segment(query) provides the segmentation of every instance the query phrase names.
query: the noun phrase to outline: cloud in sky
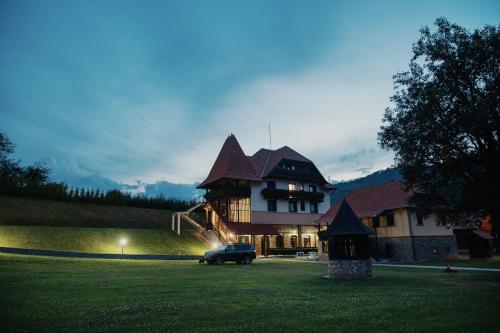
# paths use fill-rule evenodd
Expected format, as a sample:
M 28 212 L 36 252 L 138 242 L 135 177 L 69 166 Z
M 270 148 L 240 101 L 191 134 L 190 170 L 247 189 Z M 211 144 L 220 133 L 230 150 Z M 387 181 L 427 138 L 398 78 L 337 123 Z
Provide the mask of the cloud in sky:
M 27 162 L 44 159 L 74 163 L 117 182 L 156 181 L 190 182 L 200 180 L 207 174 L 226 136 L 234 132 L 247 154 L 252 154 L 259 148 L 268 146 L 267 126 L 271 122 L 274 147 L 288 145 L 314 160 L 324 174 L 335 179 L 348 179 L 392 164 L 392 154 L 377 148 L 376 135 L 384 109 L 392 92 L 391 75 L 406 68 L 410 56 L 411 44 L 417 39 L 419 26 L 431 24 L 437 16 L 446 16 L 452 21 L 471 27 L 498 23 L 499 5 L 495 2 L 454 1 L 407 3 L 388 1 L 373 2 L 299 1 L 212 2 L 150 1 L 144 4 L 134 1 L 43 1 L 3 1 L 0 6 L 0 130 L 6 131 L 17 145 L 17 156 Z

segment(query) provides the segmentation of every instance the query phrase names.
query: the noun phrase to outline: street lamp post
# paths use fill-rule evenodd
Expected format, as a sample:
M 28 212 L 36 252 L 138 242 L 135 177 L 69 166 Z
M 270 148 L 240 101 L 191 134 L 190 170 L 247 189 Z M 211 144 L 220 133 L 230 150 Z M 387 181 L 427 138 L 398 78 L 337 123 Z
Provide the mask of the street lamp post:
M 123 256 L 124 252 L 124 248 L 127 243 L 127 239 L 125 238 L 120 239 L 120 242 L 119 242 L 121 246 L 121 253 Z

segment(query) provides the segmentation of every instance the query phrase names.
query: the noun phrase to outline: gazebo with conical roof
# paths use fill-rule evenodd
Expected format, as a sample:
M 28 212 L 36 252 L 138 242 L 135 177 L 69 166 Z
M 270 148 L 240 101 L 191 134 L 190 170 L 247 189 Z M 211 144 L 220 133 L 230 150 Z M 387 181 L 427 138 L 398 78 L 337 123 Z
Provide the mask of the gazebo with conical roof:
M 371 263 L 369 252 L 369 235 L 374 232 L 363 224 L 353 211 L 345 199 L 344 199 L 332 221 L 328 225 L 327 230 L 318 233 L 320 240 L 328 241 L 328 255 L 329 261 L 328 270 L 331 278 L 340 278 L 367 277 L 372 276 Z

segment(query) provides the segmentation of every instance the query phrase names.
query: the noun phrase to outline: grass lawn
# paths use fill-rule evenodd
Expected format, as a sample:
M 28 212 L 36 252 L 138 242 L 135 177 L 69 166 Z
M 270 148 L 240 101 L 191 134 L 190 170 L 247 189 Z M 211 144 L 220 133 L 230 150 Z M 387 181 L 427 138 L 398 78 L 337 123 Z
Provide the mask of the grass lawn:
M 122 253 L 118 242 L 121 237 L 127 238 L 128 242 L 124 253 L 131 254 L 184 254 L 199 255 L 204 253 L 209 247 L 206 243 L 194 235 L 193 231 L 183 231 L 180 236 L 170 231 L 164 230 L 118 228 L 96 228 L 29 226 L 0 226 L 0 247 L 9 247 L 85 252 L 104 253 Z
M 471 260 L 468 256 L 462 255 L 459 256 L 459 259 L 455 260 L 445 260 L 424 262 L 418 264 L 425 265 L 443 266 L 462 267 L 467 267 L 490 268 L 496 268 L 500 269 L 500 255 L 496 253 L 492 258 L 484 260 Z
M 354 331 L 496 332 L 500 323 L 500 273 L 466 272 L 448 274 L 435 270 L 374 267 L 375 278 L 355 281 L 334 281 L 324 278 L 326 265 L 280 260 L 258 260 L 251 265 L 225 264 L 221 266 L 200 265 L 192 261 L 139 261 L 49 258 L 0 254 L 0 332 L 15 331 L 75 332 L 84 331 L 140 332 L 151 331 L 228 332 L 243 331 L 247 332 Z

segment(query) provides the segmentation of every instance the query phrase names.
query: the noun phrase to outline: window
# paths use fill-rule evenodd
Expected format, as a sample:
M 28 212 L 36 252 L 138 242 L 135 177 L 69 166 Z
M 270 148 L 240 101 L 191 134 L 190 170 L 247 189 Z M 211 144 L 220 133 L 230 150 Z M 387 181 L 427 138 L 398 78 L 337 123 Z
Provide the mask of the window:
M 315 202 L 311 202 L 310 205 L 310 212 L 313 213 L 318 213 L 318 204 Z
M 251 243 L 251 237 L 247 235 L 238 235 L 238 243 Z
M 229 222 L 250 222 L 251 218 L 250 198 L 238 197 L 233 197 L 228 199 L 229 217 Z
M 315 185 L 309 185 L 309 192 L 317 192 L 317 186 Z
M 380 226 L 379 216 L 376 216 L 372 218 L 372 224 L 373 228 L 376 228 Z
M 267 201 L 268 211 L 275 211 L 273 212 L 277 211 L 277 201 L 275 200 L 269 200 Z
M 393 214 L 389 214 L 387 215 L 386 216 L 387 226 L 395 226 L 394 214 L 393 216 Z
M 305 236 L 303 239 L 303 246 L 306 247 L 311 247 L 311 237 L 309 236 Z
M 282 235 L 278 235 L 276 238 L 276 247 L 279 248 L 284 248 L 284 239 Z
M 417 224 L 418 226 L 422 226 L 424 225 L 423 218 L 420 214 L 417 214 Z
M 328 242 L 326 241 L 321 241 L 322 253 L 328 253 Z
M 292 235 L 290 238 L 290 244 L 292 248 L 296 248 L 297 246 L 297 235 Z
M 295 201 L 289 201 L 289 212 L 297 212 L 297 202 Z
M 267 189 L 276 189 L 276 183 L 271 181 L 269 182 L 267 182 Z
M 300 183 L 300 191 L 304 191 L 305 190 L 304 183 Z
M 300 204 L 300 209 L 301 211 L 305 211 L 305 201 L 301 201 Z
M 296 184 L 294 183 L 289 183 L 288 186 L 289 191 L 296 191 Z

